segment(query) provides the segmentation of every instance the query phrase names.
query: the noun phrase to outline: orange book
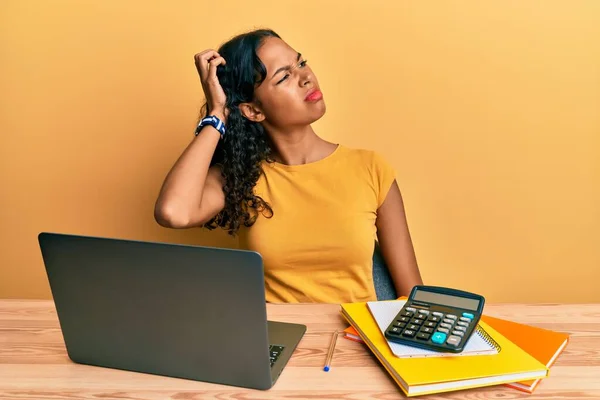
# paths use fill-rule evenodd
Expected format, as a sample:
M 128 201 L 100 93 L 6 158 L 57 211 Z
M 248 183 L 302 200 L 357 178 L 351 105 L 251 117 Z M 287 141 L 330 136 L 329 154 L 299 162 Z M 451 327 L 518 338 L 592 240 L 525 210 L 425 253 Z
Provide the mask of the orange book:
M 351 324 L 350 326 L 343 330 L 344 334 L 344 338 L 358 342 L 364 343 L 360 336 L 356 330 Z
M 489 316 L 482 315 L 481 319 L 491 326 L 497 331 L 543 364 L 548 368 L 552 366 L 557 358 L 567 345 L 569 338 L 568 334 L 553 331 L 531 326 Z M 508 386 L 528 393 L 532 393 L 539 383 L 541 379 L 537 379 L 505 384 Z

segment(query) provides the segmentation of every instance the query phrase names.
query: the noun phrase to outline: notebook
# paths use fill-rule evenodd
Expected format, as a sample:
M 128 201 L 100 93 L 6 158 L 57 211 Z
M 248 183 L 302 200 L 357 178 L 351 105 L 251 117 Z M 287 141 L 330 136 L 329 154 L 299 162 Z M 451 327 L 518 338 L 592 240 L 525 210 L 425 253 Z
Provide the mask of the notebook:
M 398 357 L 436 357 L 484 355 L 497 354 L 500 349 L 496 341 L 478 324 L 477 330 L 471 336 L 467 342 L 464 349 L 461 353 L 453 353 L 439 352 L 396 343 L 386 340 L 393 354 Z M 406 300 L 394 300 L 390 301 L 375 301 L 367 302 L 367 305 L 381 332 L 384 335 L 385 330 L 398 314 L 406 302 Z
M 525 380 L 543 378 L 547 376 L 548 368 L 514 344 L 484 322 L 479 321 L 483 328 L 500 345 L 501 351 L 494 355 L 485 355 L 473 357 L 434 357 L 398 358 L 391 351 L 385 339 L 375 321 L 372 317 L 366 303 L 343 303 L 341 307 L 341 312 L 348 322 L 353 325 L 361 337 L 386 369 L 402 390 L 408 397 L 494 385 Z
M 560 354 L 565 348 L 569 340 L 569 334 L 557 332 L 484 315 L 480 318 L 490 325 L 501 334 L 542 363 L 548 368 L 552 366 Z M 520 381 L 521 382 L 508 383 L 507 386 L 529 393 L 533 392 L 541 380 L 539 379 Z

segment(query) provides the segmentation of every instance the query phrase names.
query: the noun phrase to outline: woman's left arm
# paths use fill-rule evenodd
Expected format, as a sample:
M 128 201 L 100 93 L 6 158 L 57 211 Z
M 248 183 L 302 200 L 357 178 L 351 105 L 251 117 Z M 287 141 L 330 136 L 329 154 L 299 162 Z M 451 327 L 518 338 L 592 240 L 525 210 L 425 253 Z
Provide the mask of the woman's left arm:
M 377 211 L 376 225 L 378 238 L 382 254 L 388 268 L 396 289 L 398 296 L 408 296 L 414 285 L 419 285 L 423 284 L 409 231 L 402 197 L 396 181 L 394 181 L 384 201 Z

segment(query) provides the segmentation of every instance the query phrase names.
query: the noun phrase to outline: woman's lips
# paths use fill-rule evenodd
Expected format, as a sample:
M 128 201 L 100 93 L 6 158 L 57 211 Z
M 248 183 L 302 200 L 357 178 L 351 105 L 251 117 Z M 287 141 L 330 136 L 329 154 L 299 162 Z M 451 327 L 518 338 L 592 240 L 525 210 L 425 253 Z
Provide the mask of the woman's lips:
M 317 89 L 308 93 L 309 94 L 305 97 L 305 101 L 313 102 L 316 101 L 321 100 L 323 97 L 323 95 L 321 91 Z

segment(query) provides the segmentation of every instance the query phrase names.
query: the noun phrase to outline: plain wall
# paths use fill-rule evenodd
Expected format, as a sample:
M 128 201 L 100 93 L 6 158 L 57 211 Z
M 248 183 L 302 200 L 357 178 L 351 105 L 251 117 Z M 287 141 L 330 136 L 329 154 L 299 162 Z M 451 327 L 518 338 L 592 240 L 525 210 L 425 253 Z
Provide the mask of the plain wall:
M 314 127 L 326 140 L 379 151 L 396 167 L 417 255 L 425 283 L 476 291 L 492 302 L 599 302 L 600 296 L 600 8 L 599 1 L 508 1 L 474 2 L 342 1 L 262 2 L 3 0 L 0 4 L 0 298 L 51 298 L 37 241 L 40 230 L 156 241 L 236 247 L 236 241 L 219 231 L 164 229 L 153 221 L 153 205 L 164 176 L 191 139 L 203 95 L 192 56 L 206 48 L 215 48 L 229 37 L 255 27 L 271 27 L 305 56 L 318 76 L 329 111 Z

